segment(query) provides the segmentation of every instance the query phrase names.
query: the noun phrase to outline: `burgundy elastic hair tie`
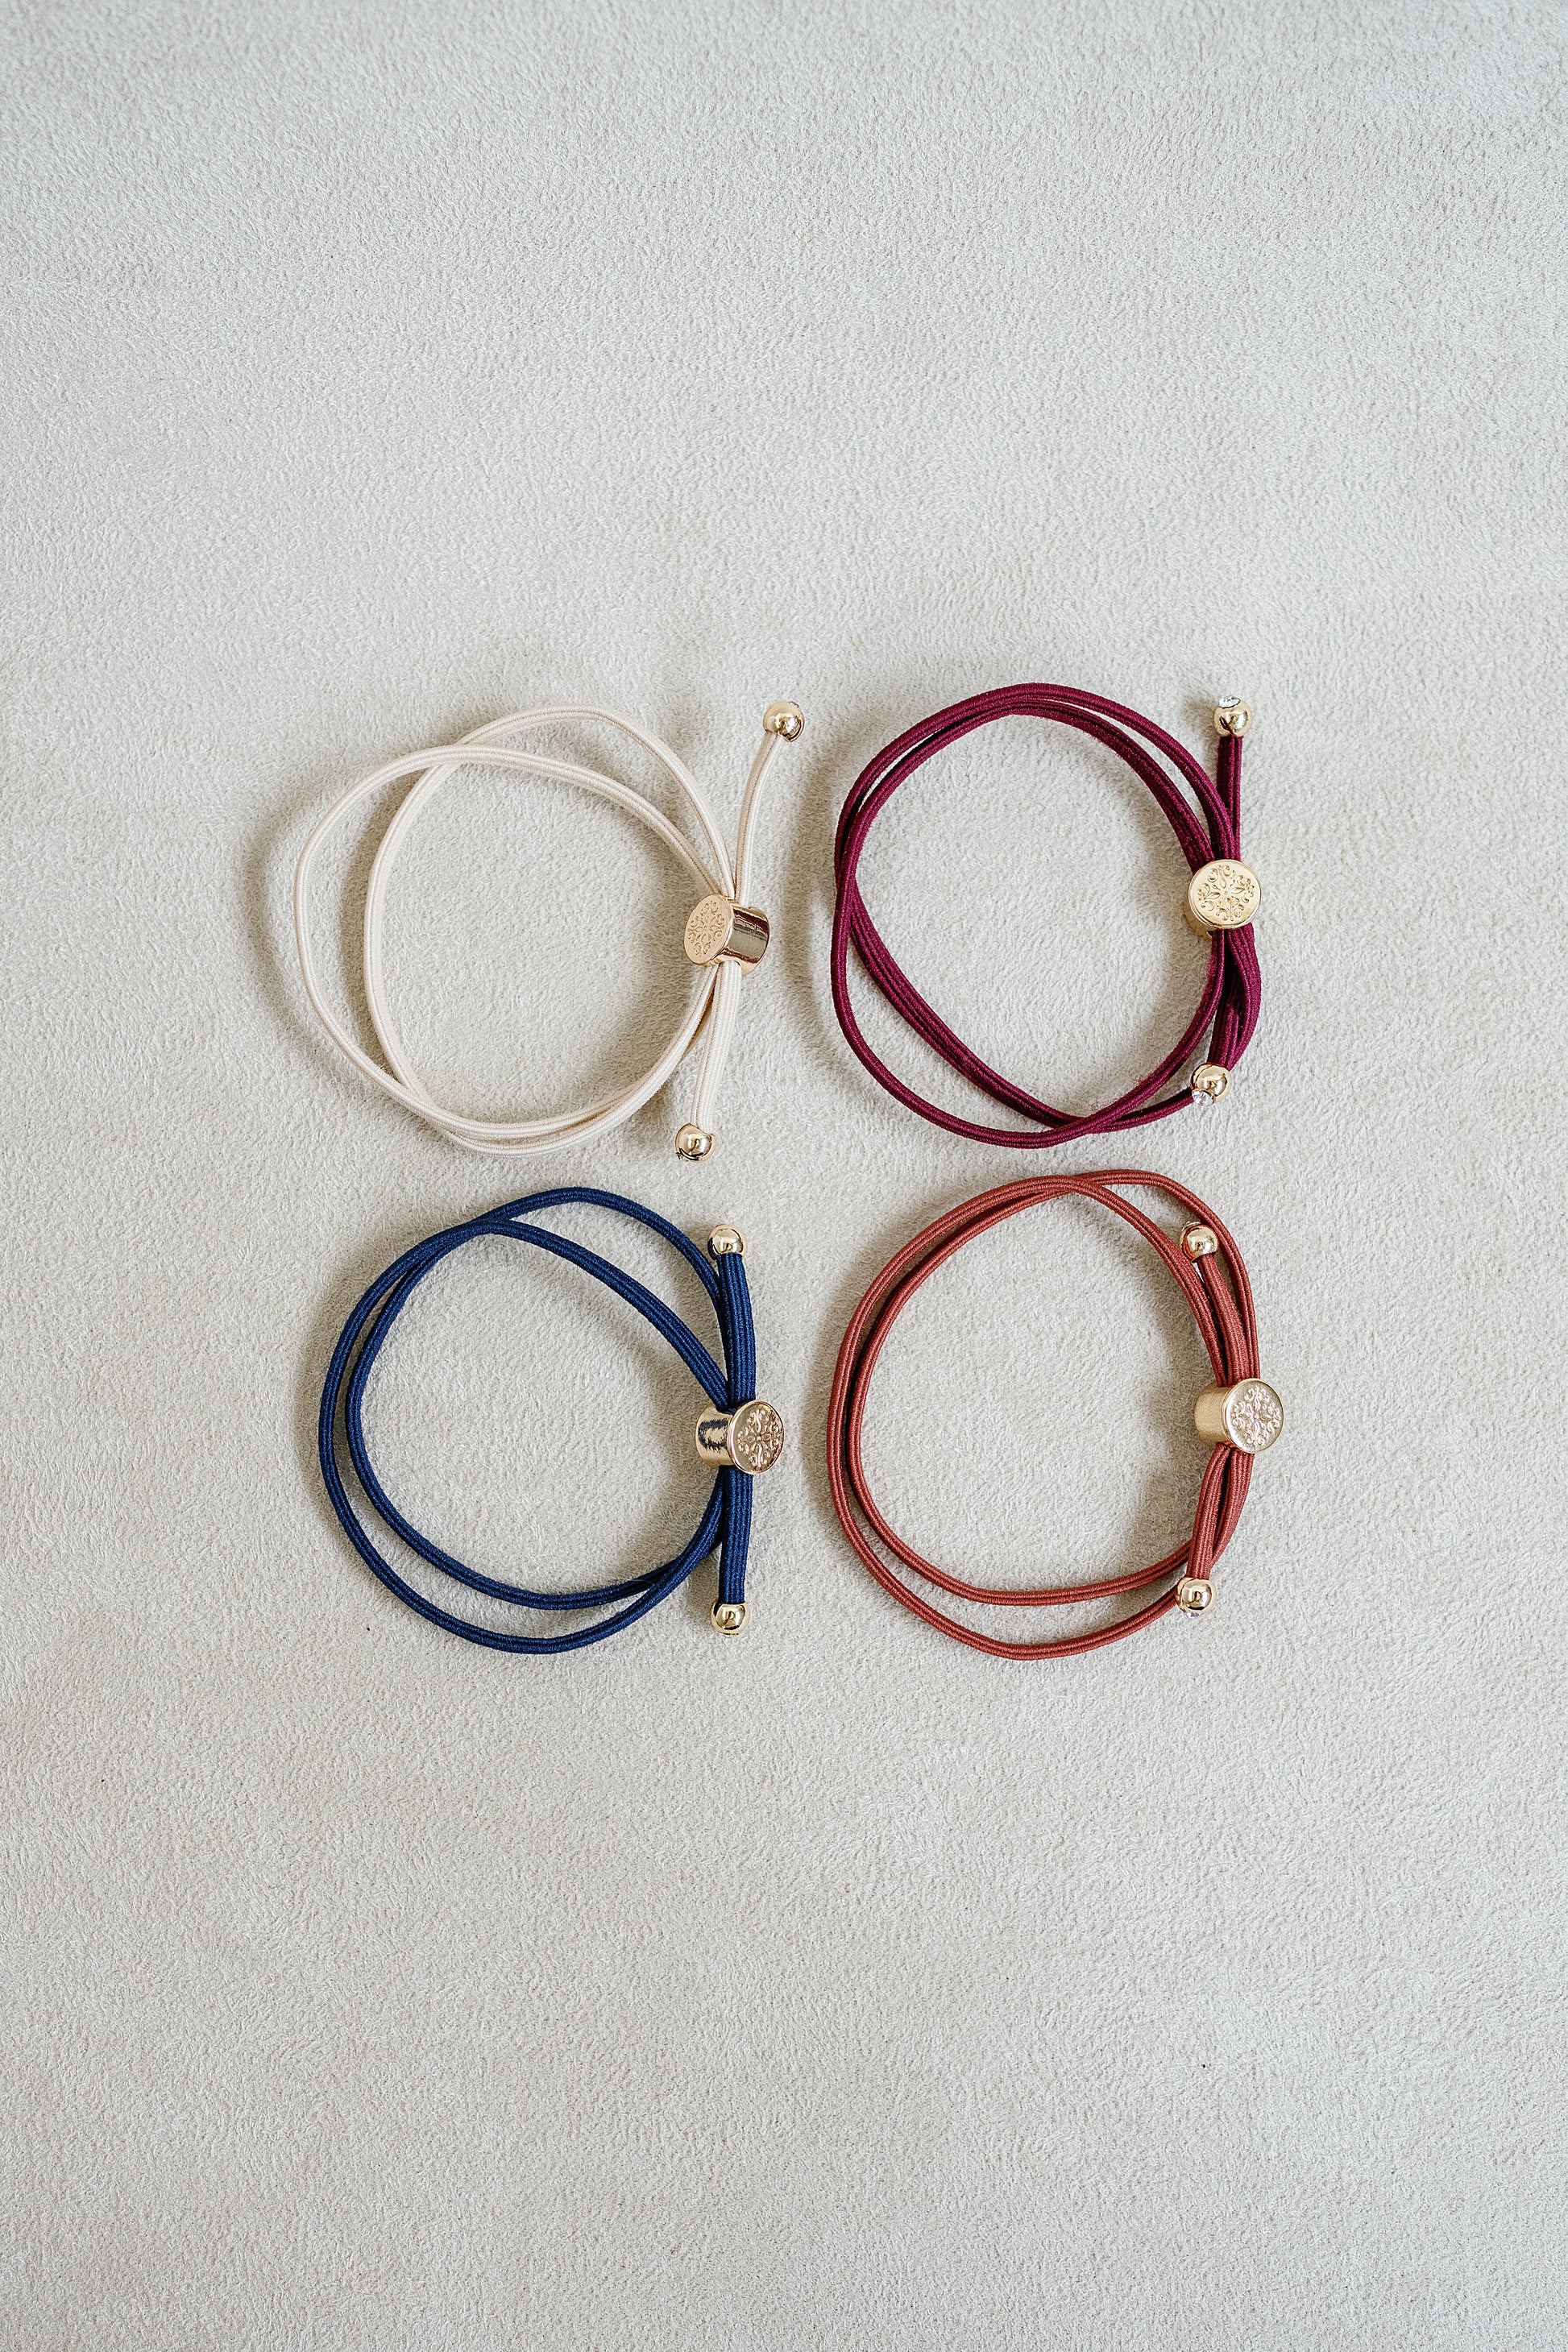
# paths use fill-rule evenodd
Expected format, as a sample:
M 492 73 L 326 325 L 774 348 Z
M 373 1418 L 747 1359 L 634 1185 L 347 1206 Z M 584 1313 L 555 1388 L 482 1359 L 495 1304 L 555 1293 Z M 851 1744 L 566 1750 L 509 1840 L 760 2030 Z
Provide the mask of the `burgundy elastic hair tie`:
M 1171 1114 L 1191 1100 L 1218 1100 L 1258 1023 L 1260 982 L 1250 922 L 1261 898 L 1258 880 L 1239 856 L 1239 790 L 1242 742 L 1251 715 L 1245 702 L 1227 697 L 1215 709 L 1219 748 L 1215 781 L 1175 739 L 1137 713 L 1101 698 L 1058 686 L 1024 684 L 975 696 L 935 714 L 891 742 L 867 765 L 850 793 L 838 823 L 835 857 L 837 894 L 832 945 L 832 992 L 838 1020 L 848 1044 L 872 1076 L 902 1104 L 952 1133 L 1011 1148 L 1041 1148 L 1090 1134 L 1121 1132 Z M 1040 1100 L 995 1072 L 955 1034 L 899 967 L 867 910 L 856 880 L 858 862 L 872 823 L 900 786 L 935 753 L 977 728 L 1006 716 L 1034 716 L 1079 729 L 1117 754 L 1149 789 L 1171 826 L 1192 871 L 1184 911 L 1189 924 L 1210 936 L 1209 965 L 1198 1007 L 1178 1043 L 1151 1073 L 1119 1098 L 1087 1117 L 1075 1118 Z M 901 1081 L 868 1045 L 849 1003 L 847 967 L 850 942 L 885 1000 L 951 1067 L 998 1104 L 1036 1123 L 1038 1133 L 982 1125 L 946 1111 Z M 1206 1060 L 1173 1091 L 1163 1092 L 1206 1034 Z
M 877 1580 L 915 1615 L 952 1638 L 995 1656 L 1024 1659 L 1076 1654 L 1120 1640 L 1175 1608 L 1194 1616 L 1206 1610 L 1212 1598 L 1211 1569 L 1236 1532 L 1249 1486 L 1253 1455 L 1271 1445 L 1284 1423 L 1277 1392 L 1259 1378 L 1255 1314 L 1247 1272 L 1235 1241 L 1198 1197 L 1177 1183 L 1137 1170 L 1019 1180 L 963 1203 L 919 1233 L 877 1276 L 857 1308 L 838 1352 L 828 1411 L 827 1455 L 834 1506 L 850 1543 Z M 1215 1375 L 1194 1404 L 1194 1425 L 1214 1449 L 1199 1486 L 1191 1533 L 1177 1549 L 1147 1567 L 1086 1583 L 1016 1591 L 973 1585 L 942 1570 L 901 1541 L 871 1496 L 862 1456 L 862 1430 L 871 1376 L 892 1327 L 915 1291 L 968 1241 L 1035 1204 L 1066 1194 L 1079 1194 L 1113 1212 L 1148 1242 L 1181 1286 Z M 882 1556 L 879 1544 L 907 1570 L 944 1594 L 970 1602 L 1027 1609 L 1113 1598 L 1163 1587 L 1136 1611 L 1087 1633 L 1034 1642 L 994 1639 L 944 1612 L 913 1589 Z M 1171 1239 L 1115 1187 L 1152 1190 L 1191 1213 L 1178 1242 Z

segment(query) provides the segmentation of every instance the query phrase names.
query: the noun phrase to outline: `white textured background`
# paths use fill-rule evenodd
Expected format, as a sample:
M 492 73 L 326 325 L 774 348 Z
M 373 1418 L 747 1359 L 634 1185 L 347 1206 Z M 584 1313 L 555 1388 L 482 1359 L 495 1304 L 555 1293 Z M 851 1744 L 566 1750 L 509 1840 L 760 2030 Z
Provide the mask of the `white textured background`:
M 1563 1377 L 1564 65 L 1560 5 L 13 6 L 5 26 L 5 1433 L 3 2341 L 18 2347 L 1558 2347 L 1565 2341 Z M 885 1100 L 832 1028 L 825 984 L 833 814 L 862 759 L 892 731 L 963 692 L 1027 676 L 1130 701 L 1197 745 L 1216 688 L 1257 712 L 1245 842 L 1264 877 L 1264 1023 L 1222 1112 L 1167 1123 L 1126 1151 L 1204 1190 L 1249 1256 L 1266 1368 L 1289 1401 L 1199 1623 L 1058 1666 L 1007 1666 L 942 1643 L 869 1583 L 826 1499 L 820 1431 L 845 1318 L 875 1267 L 937 1210 L 1027 1164 L 921 1128 Z M 650 721 L 732 816 L 759 712 L 798 697 L 809 730 L 775 769 L 760 890 L 780 949 L 752 988 L 716 1157 L 678 1166 L 689 1079 L 585 1154 L 506 1168 L 465 1157 L 374 1097 L 311 1032 L 291 963 L 288 877 L 312 815 L 382 759 L 542 698 L 608 699 Z M 535 1181 L 621 1185 L 701 1232 L 721 1215 L 751 1234 L 764 1386 L 797 1435 L 759 1496 L 752 1632 L 717 1641 L 709 1571 L 628 1637 L 558 1661 L 485 1654 L 436 1635 L 362 1571 L 327 1512 L 311 1458 L 313 1403 L 332 1333 L 363 1282 L 410 1239 Z M 1039 1213 L 924 1294 L 886 1370 L 871 1430 L 879 1476 L 904 1524 L 1000 1577 L 1088 1571 L 1180 1525 L 1200 1460 L 1186 1412 L 1205 1370 L 1171 1298 L 1084 1211 Z M 1069 738 L 996 730 L 911 787 L 876 838 L 866 877 L 916 973 L 1007 1067 L 1086 1102 L 1142 1064 L 1189 1001 L 1179 860 L 1123 773 Z M 695 1392 L 625 1318 L 520 1253 L 474 1251 L 430 1289 L 378 1378 L 373 1413 L 395 1491 L 493 1569 L 576 1579 L 680 1538 L 703 1482 L 685 1454 Z M 391 920 L 397 1000 L 421 1062 L 479 1106 L 563 1104 L 647 1057 L 683 984 L 641 979 L 689 895 L 625 822 L 540 787 L 454 786 L 410 849 Z

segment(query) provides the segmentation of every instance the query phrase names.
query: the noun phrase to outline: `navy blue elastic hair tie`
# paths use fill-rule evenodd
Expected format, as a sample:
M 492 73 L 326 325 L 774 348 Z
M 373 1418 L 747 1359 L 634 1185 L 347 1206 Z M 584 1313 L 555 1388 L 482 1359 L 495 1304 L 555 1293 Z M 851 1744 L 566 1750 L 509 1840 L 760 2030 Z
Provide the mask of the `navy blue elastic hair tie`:
M 657 1213 L 620 1195 L 584 1187 L 559 1187 L 507 1203 L 419 1242 L 374 1279 L 350 1313 L 333 1351 L 321 1393 L 318 1451 L 326 1490 L 343 1529 L 368 1567 L 392 1592 L 431 1623 L 467 1640 L 500 1650 L 537 1654 L 573 1650 L 601 1640 L 636 1621 L 679 1587 L 716 1548 L 720 1554 L 719 1591 L 712 1621 L 725 1633 L 739 1632 L 745 1622 L 745 1575 L 752 1515 L 752 1474 L 734 1465 L 729 1447 L 749 1448 L 753 1469 L 767 1467 L 782 1446 L 783 1426 L 771 1407 L 754 1402 L 755 1339 L 740 1234 L 721 1226 L 712 1238 L 712 1262 L 683 1234 Z M 721 1466 L 695 1533 L 676 1558 L 639 1576 L 586 1590 L 549 1593 L 489 1578 L 464 1564 L 414 1528 L 387 1496 L 370 1458 L 363 1423 L 364 1394 L 370 1372 L 393 1326 L 420 1283 L 453 1251 L 485 1234 L 531 1244 L 584 1269 L 641 1313 L 679 1356 L 717 1410 L 699 1425 L 699 1450 Z M 700 1280 L 716 1314 L 724 1370 L 676 1312 L 633 1277 L 591 1250 L 529 1220 L 543 1210 L 584 1202 L 616 1212 L 658 1234 L 680 1254 Z M 461 1585 L 509 1603 L 550 1612 L 606 1607 L 613 1612 L 588 1626 L 553 1634 L 500 1632 L 451 1613 L 409 1585 L 379 1549 L 350 1496 L 338 1459 L 339 1404 L 350 1457 L 360 1487 L 379 1519 L 419 1557 Z

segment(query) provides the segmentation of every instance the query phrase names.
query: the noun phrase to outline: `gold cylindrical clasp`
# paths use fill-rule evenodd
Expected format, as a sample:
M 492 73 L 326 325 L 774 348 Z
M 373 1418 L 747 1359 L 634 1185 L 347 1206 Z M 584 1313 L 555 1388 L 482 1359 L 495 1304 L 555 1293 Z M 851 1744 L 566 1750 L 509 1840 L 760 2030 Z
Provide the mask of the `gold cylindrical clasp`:
M 1199 1435 L 1211 1445 L 1226 1444 L 1252 1455 L 1265 1451 L 1279 1437 L 1283 1425 L 1283 1405 L 1277 1392 L 1262 1379 L 1251 1378 L 1227 1387 L 1211 1385 L 1202 1392 L 1194 1406 L 1194 1423 Z
M 770 1403 L 752 1399 L 731 1413 L 709 1412 L 700 1418 L 696 1427 L 696 1448 L 700 1457 L 713 1467 L 731 1466 L 750 1475 L 761 1475 L 775 1464 L 784 1447 L 785 1432 L 782 1417 Z
M 769 945 L 770 927 L 767 917 L 759 910 L 739 905 L 720 894 L 706 897 L 692 910 L 685 926 L 684 950 L 689 961 L 704 969 L 727 961 L 749 971 L 761 961 Z
M 1184 918 L 1189 927 L 1201 935 L 1242 928 L 1251 923 L 1260 905 L 1261 889 L 1258 876 L 1240 860 L 1223 858 L 1205 864 L 1191 876 L 1184 900 Z

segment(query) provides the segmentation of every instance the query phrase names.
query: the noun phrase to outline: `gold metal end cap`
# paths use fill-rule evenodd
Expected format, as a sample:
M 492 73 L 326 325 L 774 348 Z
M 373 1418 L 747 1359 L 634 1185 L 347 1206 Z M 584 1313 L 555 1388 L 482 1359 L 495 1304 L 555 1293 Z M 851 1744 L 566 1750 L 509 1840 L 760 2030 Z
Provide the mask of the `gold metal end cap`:
M 779 700 L 769 705 L 763 715 L 763 724 L 765 733 L 776 735 L 788 742 L 798 739 L 804 729 L 804 715 L 798 705 L 787 700 Z
M 708 1246 L 710 1255 L 717 1257 L 728 1255 L 744 1255 L 746 1244 L 744 1233 L 736 1225 L 721 1224 L 712 1230 L 709 1236 Z
M 704 1160 L 712 1151 L 714 1145 L 714 1136 L 689 1122 L 679 1129 L 675 1141 L 677 1157 L 686 1161 L 698 1162 Z
M 1199 1103 L 1217 1102 L 1227 1094 L 1231 1082 L 1231 1073 L 1222 1066 L 1204 1063 L 1194 1071 L 1190 1084 L 1193 1098 Z
M 1212 1445 L 1227 1444 L 1247 1454 L 1258 1454 L 1272 1445 L 1282 1433 L 1284 1417 L 1281 1399 L 1269 1384 L 1255 1376 L 1227 1387 L 1210 1386 L 1202 1392 L 1194 1406 L 1194 1424 L 1200 1437 Z
M 784 1449 L 785 1432 L 782 1416 L 766 1401 L 750 1400 L 732 1413 L 707 1412 L 699 1420 L 694 1436 L 699 1457 L 713 1467 L 731 1466 L 752 1475 L 761 1475 L 775 1464 Z
M 1249 706 L 1237 696 L 1221 697 L 1215 709 L 1214 720 L 1217 733 L 1222 736 L 1242 737 L 1252 723 L 1252 713 Z
M 1191 876 L 1184 902 L 1184 915 L 1188 926 L 1202 936 L 1242 928 L 1253 922 L 1261 902 L 1261 886 L 1256 874 L 1240 860 L 1226 858 L 1208 862 Z
M 710 1613 L 712 1625 L 723 1634 L 735 1635 L 743 1632 L 748 1622 L 749 1611 L 747 1602 L 720 1602 L 715 1604 Z
M 1184 1577 L 1175 1588 L 1176 1605 L 1184 1613 L 1194 1616 L 1205 1612 L 1212 1605 L 1214 1595 L 1212 1584 L 1207 1579 Z
M 1203 1223 L 1191 1223 L 1184 1228 L 1181 1237 L 1181 1246 L 1189 1259 L 1195 1260 L 1217 1253 L 1219 1246 L 1218 1237 L 1213 1228 Z
M 767 950 L 771 934 L 769 919 L 761 910 L 742 906 L 715 893 L 700 901 L 688 917 L 683 942 L 686 958 L 700 968 L 709 968 L 722 961 L 733 961 L 746 971 L 755 968 Z

